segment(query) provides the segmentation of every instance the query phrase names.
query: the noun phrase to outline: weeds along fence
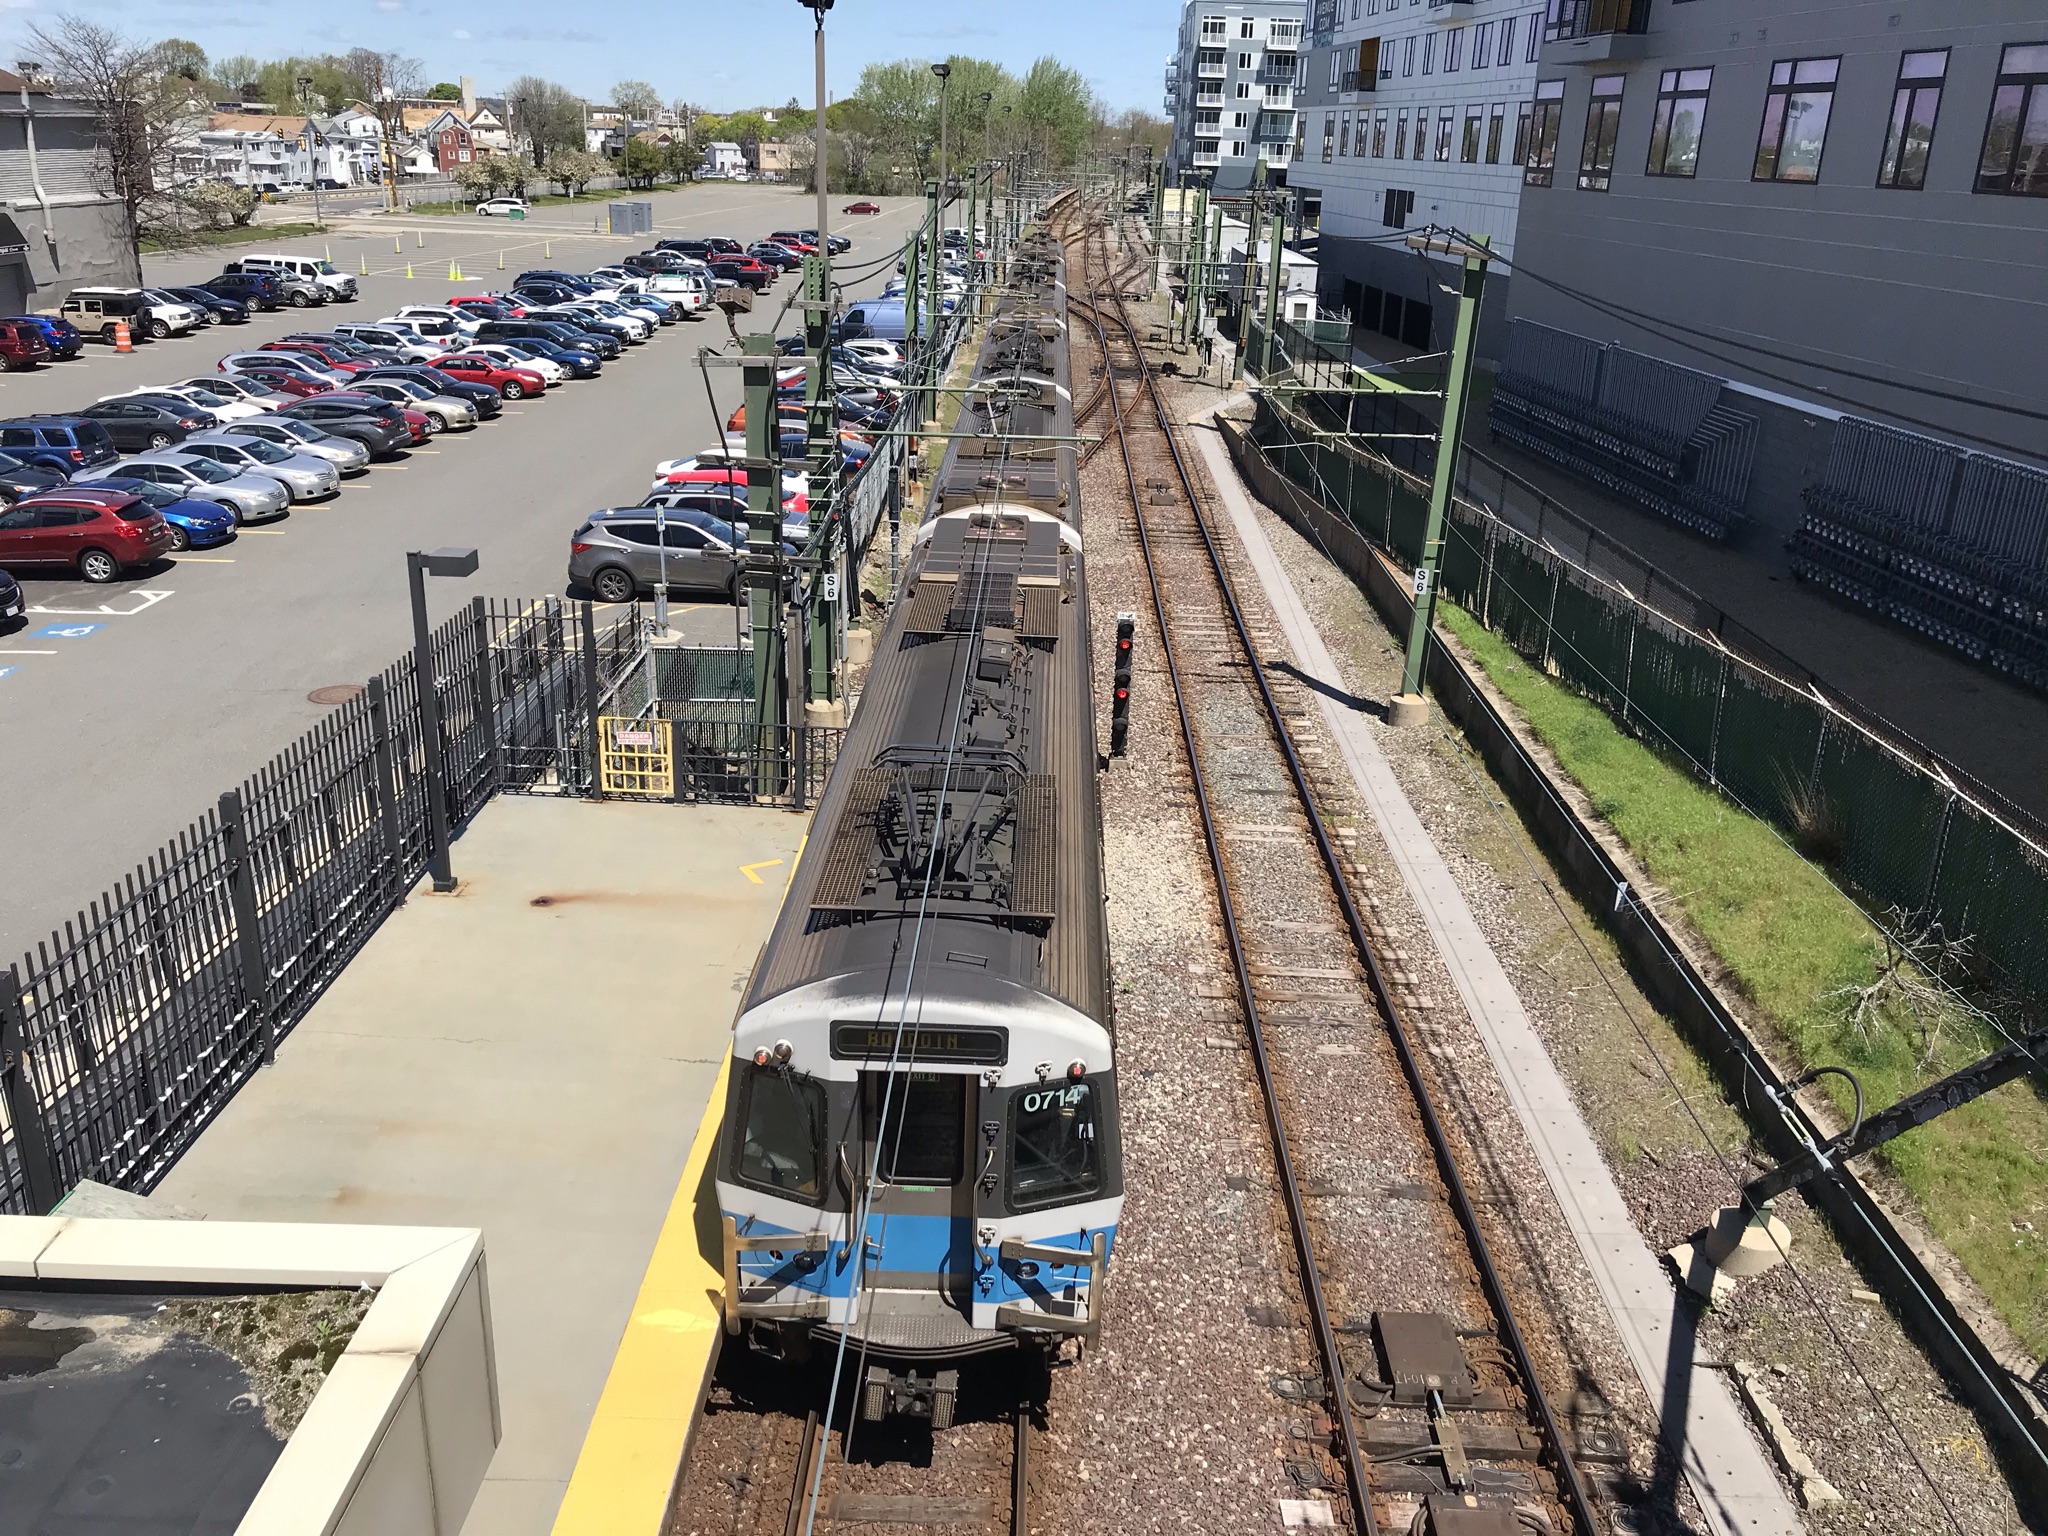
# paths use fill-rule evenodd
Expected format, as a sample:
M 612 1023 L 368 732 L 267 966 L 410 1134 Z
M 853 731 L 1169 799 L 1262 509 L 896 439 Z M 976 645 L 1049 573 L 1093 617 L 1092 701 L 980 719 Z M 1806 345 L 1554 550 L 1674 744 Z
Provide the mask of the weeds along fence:
M 399 661 L 170 841 L 0 978 L 0 1213 L 40 1213 L 84 1179 L 146 1191 L 315 1002 L 425 871 L 428 851 L 428 751 L 439 755 L 451 826 L 459 827 L 499 791 L 571 795 L 594 792 L 593 703 L 641 652 L 642 618 L 634 607 L 600 618 L 588 603 L 488 601 L 480 597 L 430 635 L 442 719 L 440 741 L 423 740 L 413 659 Z
M 1441 590 L 1546 672 L 1602 706 L 1631 732 L 1688 765 L 1700 778 L 1834 867 L 1878 912 L 1895 906 L 1971 938 L 1979 956 L 2034 1000 L 2048 1002 L 2048 835 L 2030 817 L 1892 728 L 1846 706 L 1788 659 L 1513 475 L 1475 453 L 1463 461 L 1442 551 Z M 1269 390 L 1260 394 L 1251 434 L 1270 466 L 1407 566 L 1418 563 L 1427 512 L 1428 422 L 1388 398 Z M 1345 436 L 1384 431 L 1385 457 Z

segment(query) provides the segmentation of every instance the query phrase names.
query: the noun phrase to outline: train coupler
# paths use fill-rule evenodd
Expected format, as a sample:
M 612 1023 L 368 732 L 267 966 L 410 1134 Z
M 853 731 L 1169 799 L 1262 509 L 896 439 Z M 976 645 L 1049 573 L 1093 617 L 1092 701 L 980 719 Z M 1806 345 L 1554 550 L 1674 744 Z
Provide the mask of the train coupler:
M 897 1374 L 878 1364 L 867 1368 L 862 1390 L 861 1417 L 866 1422 L 878 1422 L 891 1415 L 929 1419 L 934 1432 L 950 1429 L 954 1421 L 960 1373 L 954 1369 L 941 1370 L 929 1377 L 921 1377 L 914 1369 Z

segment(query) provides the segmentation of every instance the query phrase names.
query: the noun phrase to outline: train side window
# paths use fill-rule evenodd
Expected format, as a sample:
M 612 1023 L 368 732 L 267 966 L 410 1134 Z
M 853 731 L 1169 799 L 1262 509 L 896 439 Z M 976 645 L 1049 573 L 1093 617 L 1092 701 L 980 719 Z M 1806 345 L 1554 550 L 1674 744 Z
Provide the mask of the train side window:
M 1020 1090 L 1012 1098 L 1011 1177 L 1011 1208 L 1021 1210 L 1068 1202 L 1095 1195 L 1102 1186 L 1102 1152 L 1098 1118 L 1098 1096 L 1093 1084 L 1083 1082 Z
M 826 1096 L 822 1083 L 780 1067 L 749 1067 L 741 1118 L 744 1129 L 738 1172 L 741 1181 L 814 1201 L 822 1195 L 825 1152 Z

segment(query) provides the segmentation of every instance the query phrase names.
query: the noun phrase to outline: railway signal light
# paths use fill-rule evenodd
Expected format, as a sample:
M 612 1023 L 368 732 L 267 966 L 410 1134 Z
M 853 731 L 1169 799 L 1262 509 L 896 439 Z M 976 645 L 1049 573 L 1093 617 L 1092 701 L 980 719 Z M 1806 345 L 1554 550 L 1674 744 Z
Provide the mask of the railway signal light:
M 1129 731 L 1129 712 L 1133 662 L 1133 646 L 1136 618 L 1135 612 L 1119 612 L 1116 616 L 1116 638 L 1113 680 L 1110 751 L 1113 758 L 1126 754 Z

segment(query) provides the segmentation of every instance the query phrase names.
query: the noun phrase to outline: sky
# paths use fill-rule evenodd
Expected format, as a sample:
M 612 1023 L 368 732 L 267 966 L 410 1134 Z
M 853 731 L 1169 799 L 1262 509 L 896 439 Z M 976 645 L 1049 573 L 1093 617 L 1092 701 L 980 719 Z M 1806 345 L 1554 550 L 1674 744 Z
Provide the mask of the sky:
M 562 0 L 312 0 L 96 0 L 67 6 L 60 0 L 0 0 L 18 43 L 35 20 L 70 10 L 144 40 L 179 36 L 197 42 L 213 58 L 244 54 L 265 58 L 344 51 L 356 45 L 420 58 L 429 82 L 474 75 L 479 94 L 492 95 L 521 74 L 542 74 L 597 102 L 622 78 L 646 79 L 669 101 L 683 96 L 714 111 L 813 99 L 812 13 L 795 0 L 692 0 L 658 5 L 639 0 L 565 5 Z M 989 58 L 1020 74 L 1035 57 L 1048 52 L 1082 73 L 1113 112 L 1134 106 L 1160 114 L 1164 71 L 1180 15 L 1176 0 L 1044 0 L 947 6 L 924 0 L 839 0 L 827 16 L 828 90 L 835 99 L 853 90 L 865 63 L 957 53 Z

